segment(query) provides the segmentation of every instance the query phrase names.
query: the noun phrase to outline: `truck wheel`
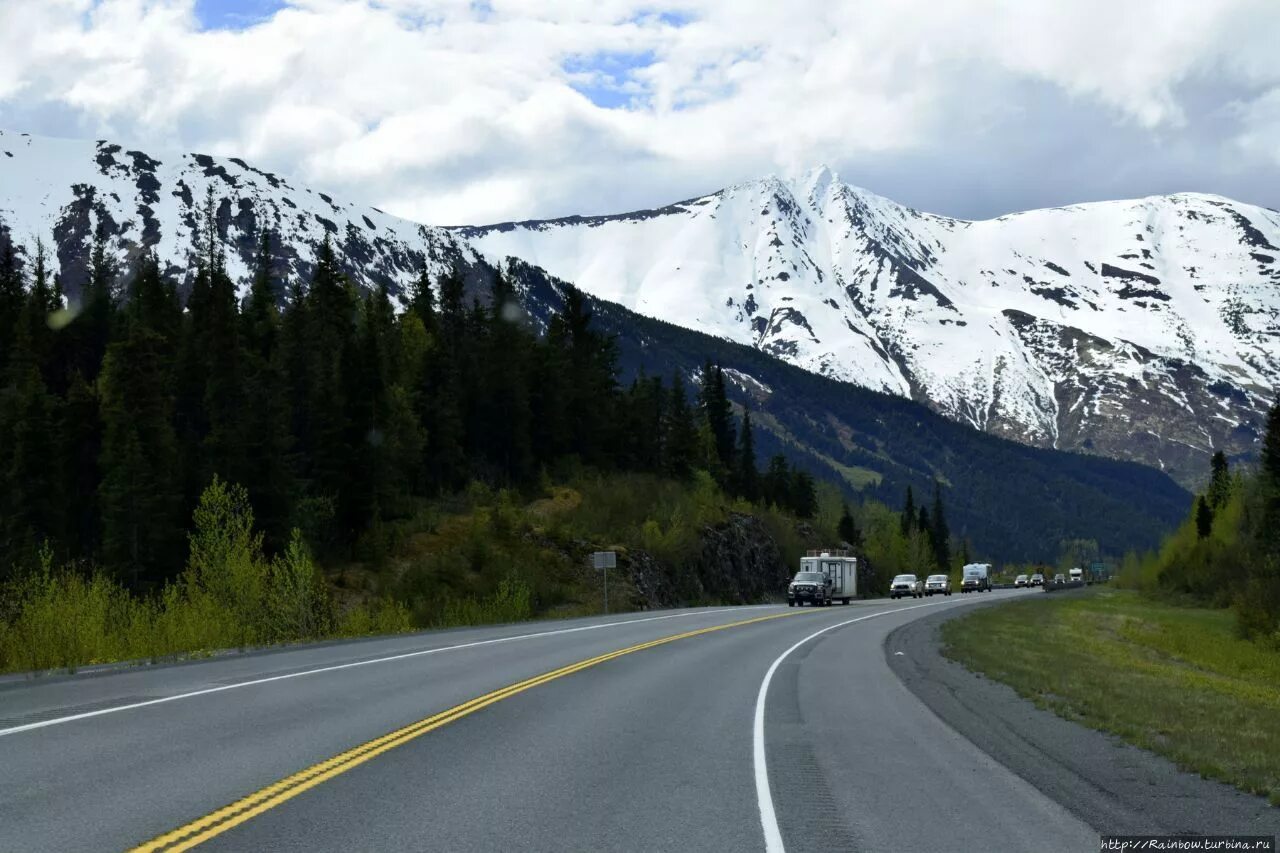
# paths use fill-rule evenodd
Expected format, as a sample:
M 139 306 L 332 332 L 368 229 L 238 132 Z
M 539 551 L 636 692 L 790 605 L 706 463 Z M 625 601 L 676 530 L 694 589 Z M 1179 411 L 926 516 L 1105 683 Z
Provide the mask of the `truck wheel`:
M 788 601 L 788 605 L 789 607 L 793 607 L 795 606 L 795 602 L 793 601 Z
M 843 598 L 842 601 L 842 605 L 847 605 L 851 602 L 849 598 Z

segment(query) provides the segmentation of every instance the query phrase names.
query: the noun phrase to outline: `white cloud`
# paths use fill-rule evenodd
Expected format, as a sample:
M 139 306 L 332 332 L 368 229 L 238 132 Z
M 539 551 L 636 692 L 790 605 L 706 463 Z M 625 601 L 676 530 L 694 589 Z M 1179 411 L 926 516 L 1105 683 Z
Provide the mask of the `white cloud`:
M 121 137 L 129 143 L 227 153 L 390 211 L 436 222 L 479 222 L 661 204 L 761 174 L 829 161 L 878 191 L 950 213 L 995 213 L 1030 201 L 1048 204 L 1106 195 L 1186 189 L 1280 193 L 1276 106 L 1280 95 L 1280 9 L 1268 0 L 1072 0 L 889 0 L 869 2 L 730 0 L 544 0 L 343 2 L 300 0 L 243 30 L 202 31 L 191 0 L 0 0 L 0 123 L 32 133 Z M 1012 183 L 1038 170 L 1076 178 L 1070 188 L 1046 178 L 1043 199 Z M 991 189 L 991 168 L 1009 172 L 1008 190 Z M 987 174 L 981 195 L 972 189 L 978 173 Z M 1257 166 L 1247 186 L 1242 165 Z

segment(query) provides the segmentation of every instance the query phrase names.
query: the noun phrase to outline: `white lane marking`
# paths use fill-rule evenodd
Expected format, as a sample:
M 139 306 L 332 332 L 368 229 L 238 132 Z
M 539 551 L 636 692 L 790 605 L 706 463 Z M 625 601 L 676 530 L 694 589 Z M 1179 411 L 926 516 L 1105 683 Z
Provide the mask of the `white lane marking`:
M 703 616 L 755 608 L 750 606 L 680 613 L 538 632 L 415 651 L 377 658 L 329 666 L 202 689 L 134 703 L 116 706 L 0 729 L 0 737 L 100 716 L 216 693 L 306 676 L 450 651 L 633 624 L 694 616 Z
M 766 697 L 772 679 L 779 665 L 793 652 L 805 643 L 822 634 L 850 624 L 890 614 L 949 603 L 956 604 L 965 603 L 963 599 L 959 602 L 936 602 L 886 610 L 832 624 L 805 637 L 782 653 L 770 666 L 760 686 L 755 707 L 753 729 L 753 763 L 758 804 L 767 853 L 786 853 L 778 824 L 770 789 L 766 760 L 764 733 L 764 724 Z

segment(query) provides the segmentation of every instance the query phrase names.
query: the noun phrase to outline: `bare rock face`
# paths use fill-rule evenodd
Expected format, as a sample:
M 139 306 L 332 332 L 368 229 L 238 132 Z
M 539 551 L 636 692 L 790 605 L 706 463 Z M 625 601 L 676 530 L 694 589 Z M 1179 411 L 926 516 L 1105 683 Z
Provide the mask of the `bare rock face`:
M 793 570 L 784 563 L 780 549 L 758 518 L 740 513 L 731 513 L 725 523 L 704 529 L 700 534 L 701 550 L 696 560 L 690 567 L 689 581 L 696 584 L 697 592 L 693 600 L 720 601 L 731 604 L 757 603 L 784 590 Z

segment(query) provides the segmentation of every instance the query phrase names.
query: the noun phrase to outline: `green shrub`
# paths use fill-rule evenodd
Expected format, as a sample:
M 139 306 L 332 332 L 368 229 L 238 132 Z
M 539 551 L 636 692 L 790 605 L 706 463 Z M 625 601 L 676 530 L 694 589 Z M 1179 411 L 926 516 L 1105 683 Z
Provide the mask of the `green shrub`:
M 337 623 L 334 633 L 339 636 L 348 637 L 401 633 L 411 631 L 413 627 L 408 609 L 401 603 L 389 598 L 382 598 L 367 604 L 358 605 L 348 610 Z
M 331 621 L 329 597 L 322 577 L 312 562 L 299 530 L 295 529 L 286 550 L 272 561 L 267 577 L 264 601 L 265 620 L 262 628 L 263 634 L 269 641 L 283 641 L 321 637 L 329 631 Z

